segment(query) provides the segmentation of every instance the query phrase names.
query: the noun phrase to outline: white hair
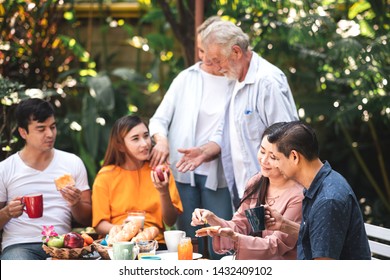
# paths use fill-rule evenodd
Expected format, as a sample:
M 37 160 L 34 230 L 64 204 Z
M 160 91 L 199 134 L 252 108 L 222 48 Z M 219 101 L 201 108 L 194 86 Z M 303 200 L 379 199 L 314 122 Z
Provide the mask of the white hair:
M 249 36 L 243 32 L 241 28 L 229 21 L 220 20 L 222 21 L 217 21 L 211 24 L 200 34 L 203 45 L 206 49 L 212 44 L 220 45 L 221 51 L 225 56 L 229 55 L 234 45 L 239 46 L 244 53 L 250 49 L 249 40 Z
M 214 23 L 222 20 L 221 17 L 217 16 L 212 16 L 208 18 L 200 25 L 199 25 L 196 31 L 197 31 L 197 34 L 200 34 L 207 29 L 207 27 Z

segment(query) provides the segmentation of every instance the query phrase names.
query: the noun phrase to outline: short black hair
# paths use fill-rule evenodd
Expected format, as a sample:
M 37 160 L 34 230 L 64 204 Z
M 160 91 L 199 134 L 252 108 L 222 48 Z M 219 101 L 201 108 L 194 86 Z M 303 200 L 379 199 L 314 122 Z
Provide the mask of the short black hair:
M 288 157 L 293 149 L 303 155 L 309 162 L 319 157 L 319 146 L 317 138 L 314 129 L 309 126 L 301 121 L 293 121 L 291 122 L 287 122 L 280 126 L 275 130 L 269 134 L 267 139 L 271 143 L 276 144 L 278 151 Z
M 54 116 L 54 108 L 51 103 L 42 99 L 36 98 L 30 98 L 21 101 L 18 105 L 16 109 L 15 114 L 18 126 L 19 127 L 25 129 L 28 133 L 28 126 L 31 121 L 43 122 L 49 118 L 49 117 Z

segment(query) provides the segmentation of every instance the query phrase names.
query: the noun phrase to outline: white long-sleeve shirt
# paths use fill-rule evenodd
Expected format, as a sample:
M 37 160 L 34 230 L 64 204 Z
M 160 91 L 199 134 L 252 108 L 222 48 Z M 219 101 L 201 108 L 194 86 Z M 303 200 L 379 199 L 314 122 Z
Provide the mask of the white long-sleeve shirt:
M 206 143 L 198 143 L 196 136 L 201 128 L 198 126 L 199 114 L 203 114 L 200 119 L 205 123 L 205 118 L 209 117 L 212 122 L 217 123 L 221 122 L 227 104 L 230 100 L 230 88 L 231 84 L 226 77 L 215 76 L 212 86 L 215 88 L 216 83 L 222 92 L 226 93 L 225 98 L 220 94 L 220 102 L 216 102 L 215 107 L 219 112 L 206 117 L 202 109 L 203 94 L 210 91 L 204 89 L 212 82 L 212 77 L 208 76 L 206 84 L 203 80 L 199 62 L 194 65 L 182 71 L 173 81 L 163 99 L 149 123 L 150 135 L 158 133 L 167 137 L 169 142 L 171 168 L 176 181 L 183 183 L 189 183 L 194 186 L 194 172 L 188 172 L 184 173 L 178 172 L 175 166 L 182 156 L 177 150 L 179 148 L 188 148 L 202 145 Z M 220 157 L 208 163 L 208 170 L 207 179 L 205 187 L 214 190 L 227 186 L 224 176 Z M 214 131 L 210 131 L 210 136 L 214 134 Z M 215 130 L 219 127 L 216 125 Z
M 236 93 L 233 95 L 234 101 L 230 102 L 228 106 L 234 105 L 233 116 L 230 116 L 230 106 L 225 112 L 225 117 L 218 129 L 211 139 L 213 141 L 220 145 L 223 167 L 226 178 L 231 194 L 237 194 L 232 200 L 236 203 L 241 199 L 245 188 L 245 184 L 252 176 L 260 171 L 260 166 L 257 159 L 257 154 L 260 147 L 262 135 L 266 128 L 276 122 L 298 120 L 297 112 L 292 93 L 289 87 L 287 79 L 281 70 L 253 52 L 248 71 L 244 80 Z M 241 153 L 241 158 L 243 162 L 238 163 L 244 166 L 244 168 L 232 168 L 236 163 L 232 155 L 232 150 Z M 245 173 L 245 180 L 240 180 L 239 184 L 235 181 L 235 177 L 240 177 L 235 174 L 233 170 L 240 170 Z M 237 144 L 233 146 L 230 137 L 232 128 L 236 129 Z M 234 87 L 230 88 L 233 92 Z M 234 125 L 230 124 L 234 121 Z

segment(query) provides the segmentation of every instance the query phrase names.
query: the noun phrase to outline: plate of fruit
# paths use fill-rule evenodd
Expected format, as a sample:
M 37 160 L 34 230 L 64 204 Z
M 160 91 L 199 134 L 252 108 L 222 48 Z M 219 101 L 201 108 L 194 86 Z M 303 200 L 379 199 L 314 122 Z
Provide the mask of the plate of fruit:
M 94 249 L 92 245 L 94 239 L 86 233 L 81 234 L 76 232 L 70 232 L 63 235 L 59 235 L 55 233 L 54 228 L 50 234 L 51 235 L 45 235 L 43 239 L 43 243 L 42 247 L 44 251 L 48 254 L 54 259 L 80 259 L 87 255 L 93 253 Z

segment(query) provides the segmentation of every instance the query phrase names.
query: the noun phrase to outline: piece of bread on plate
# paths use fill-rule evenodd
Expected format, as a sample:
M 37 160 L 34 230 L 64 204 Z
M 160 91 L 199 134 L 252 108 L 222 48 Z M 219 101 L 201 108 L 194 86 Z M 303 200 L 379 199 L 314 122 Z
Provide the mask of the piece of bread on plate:
M 133 237 L 131 241 L 137 242 L 141 241 L 154 240 L 157 236 L 159 232 L 159 230 L 157 227 L 153 226 L 146 228 L 142 231 L 140 231 L 137 235 Z
M 196 229 L 195 235 L 199 237 L 204 236 L 208 235 L 207 234 L 207 231 L 214 232 L 218 232 L 218 230 L 222 227 L 218 226 L 210 226 L 208 227 L 204 227 L 197 230 Z
M 54 180 L 57 190 L 59 191 L 69 185 L 74 187 L 75 185 L 75 181 L 71 175 L 70 174 L 66 174 Z

